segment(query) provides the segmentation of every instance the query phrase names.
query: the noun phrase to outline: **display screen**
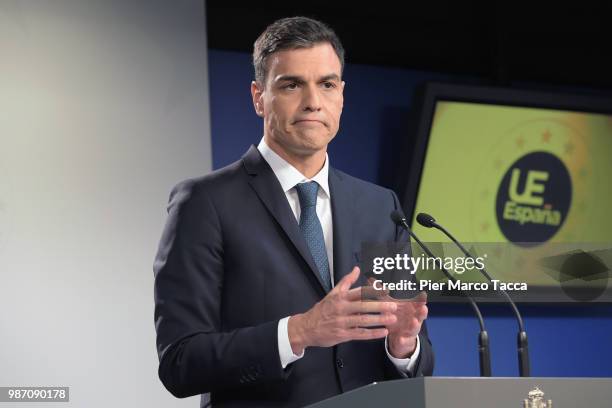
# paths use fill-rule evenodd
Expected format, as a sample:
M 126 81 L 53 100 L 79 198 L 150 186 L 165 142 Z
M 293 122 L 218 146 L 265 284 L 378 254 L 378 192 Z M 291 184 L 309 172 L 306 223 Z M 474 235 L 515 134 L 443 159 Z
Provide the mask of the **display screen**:
M 559 265 L 546 269 L 525 267 L 527 261 L 549 259 L 578 249 L 596 255 L 604 266 L 612 264 L 609 248 L 612 240 L 612 114 L 572 110 L 436 99 L 431 110 L 412 216 L 413 231 L 425 242 L 450 242 L 440 231 L 418 225 L 416 215 L 421 212 L 429 213 L 460 240 L 474 246 L 492 244 L 488 262 L 497 277 L 506 280 L 523 280 L 535 286 L 554 287 L 572 281 L 572 276 L 566 276 Z M 589 281 L 598 280 L 598 286 L 610 288 L 610 272 L 600 266 L 593 273 L 587 272 Z

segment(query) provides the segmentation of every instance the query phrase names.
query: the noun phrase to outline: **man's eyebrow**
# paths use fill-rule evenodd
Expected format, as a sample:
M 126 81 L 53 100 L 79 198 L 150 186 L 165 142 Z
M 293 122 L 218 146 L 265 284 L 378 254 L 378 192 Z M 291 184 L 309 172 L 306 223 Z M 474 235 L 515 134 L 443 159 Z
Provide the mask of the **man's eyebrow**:
M 302 84 L 306 82 L 304 78 L 300 76 L 290 75 L 281 75 L 275 79 L 275 82 L 283 82 L 281 81 L 294 82 L 300 84 Z M 331 81 L 329 80 L 339 81 L 341 80 L 338 74 L 332 73 L 334 74 L 329 74 L 322 77 L 317 82 Z
M 286 75 L 281 75 L 274 80 L 277 82 L 285 81 L 289 82 L 304 83 L 305 81 L 302 77 L 298 76 Z
M 330 74 L 322 77 L 320 80 L 320 82 L 328 81 L 332 80 L 336 81 L 340 81 L 341 79 L 338 75 L 334 73 L 335 74 Z

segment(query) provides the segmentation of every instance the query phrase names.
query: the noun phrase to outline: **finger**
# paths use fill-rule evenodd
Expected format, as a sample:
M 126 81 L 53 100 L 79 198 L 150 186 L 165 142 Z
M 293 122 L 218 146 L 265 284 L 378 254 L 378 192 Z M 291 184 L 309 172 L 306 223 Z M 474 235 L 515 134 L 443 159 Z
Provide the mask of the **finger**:
M 425 320 L 427 318 L 428 314 L 428 309 L 426 305 L 423 305 L 422 307 L 417 310 L 417 314 L 416 315 L 417 319 L 421 322 Z
M 358 279 L 360 272 L 360 271 L 359 267 L 355 266 L 351 272 L 347 275 L 342 278 L 336 287 L 340 292 L 347 292 L 350 288 Z
M 349 328 L 360 327 L 385 326 L 394 324 L 397 320 L 396 316 L 392 314 L 363 314 L 359 315 L 353 315 L 346 318 L 345 323 L 345 327 Z
M 381 300 L 391 298 L 389 295 L 389 291 L 387 290 L 380 289 L 376 289 L 372 286 L 364 286 L 362 290 L 362 297 L 363 299 L 374 300 Z
M 385 297 L 386 293 L 379 293 L 383 291 L 374 291 L 371 287 L 365 286 L 361 286 L 356 288 L 350 289 L 347 293 L 346 299 L 350 301 L 354 301 L 361 300 L 365 301 L 368 300 L 380 300 L 391 297 L 386 296 Z
M 348 337 L 347 341 L 350 340 L 368 340 L 382 338 L 386 337 L 388 334 L 388 330 L 385 328 L 375 329 L 359 328 L 355 328 L 348 331 Z
M 427 293 L 423 291 L 422 291 L 412 300 L 418 303 L 423 303 L 424 305 L 427 301 Z
M 362 287 L 358 287 L 349 290 L 346 295 L 346 300 L 350 301 L 350 302 L 362 300 Z
M 419 292 L 415 297 L 408 299 L 402 299 L 399 301 L 412 304 L 415 307 L 420 307 L 426 304 L 427 300 L 427 296 L 426 292 Z
M 394 302 L 365 301 L 364 301 L 357 301 L 348 303 L 345 307 L 345 313 L 349 314 L 362 313 L 394 313 L 397 309 L 397 304 Z
M 367 285 L 364 287 L 364 291 L 366 291 L 370 297 L 380 298 L 389 297 L 389 293 L 391 292 L 387 289 L 378 289 L 374 288 L 374 284 L 377 280 L 373 277 L 369 277 L 367 280 Z

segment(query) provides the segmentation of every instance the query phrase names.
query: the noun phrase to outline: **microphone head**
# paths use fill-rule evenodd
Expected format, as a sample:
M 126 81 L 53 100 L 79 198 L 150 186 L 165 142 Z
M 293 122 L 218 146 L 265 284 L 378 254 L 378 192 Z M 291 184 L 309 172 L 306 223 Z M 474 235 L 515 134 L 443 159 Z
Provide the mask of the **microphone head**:
M 419 213 L 416 218 L 417 222 L 421 225 L 428 228 L 431 228 L 436 226 L 436 222 L 434 218 L 430 215 L 425 213 Z
M 397 225 L 402 225 L 405 220 L 405 218 L 402 212 L 398 210 L 393 210 L 390 214 L 390 216 L 393 222 Z

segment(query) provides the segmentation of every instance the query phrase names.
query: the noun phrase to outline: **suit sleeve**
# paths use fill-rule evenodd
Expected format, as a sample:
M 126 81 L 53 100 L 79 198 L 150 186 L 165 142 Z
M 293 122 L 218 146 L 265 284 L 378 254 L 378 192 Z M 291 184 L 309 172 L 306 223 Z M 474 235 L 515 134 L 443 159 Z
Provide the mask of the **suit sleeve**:
M 430 376 L 433 374 L 434 362 L 434 354 L 432 345 L 428 335 L 426 321 L 424 321 L 421 328 L 421 332 L 419 333 L 420 351 L 417 362 L 412 372 L 407 375 L 410 377 Z M 396 226 L 396 242 L 410 241 L 410 238 L 408 234 L 403 228 Z M 386 371 L 391 378 L 401 378 L 405 376 L 398 372 L 395 366 L 389 361 L 387 365 L 389 366 Z M 394 209 L 404 212 L 395 193 L 391 191 L 393 201 Z
M 278 321 L 271 321 L 259 325 L 222 332 L 221 315 L 224 270 L 223 237 L 221 222 L 212 200 L 202 186 L 188 180 L 176 186 L 171 193 L 168 209 L 168 216 L 154 264 L 154 291 L 155 307 L 154 316 L 157 335 L 157 350 L 159 358 L 159 377 L 166 388 L 175 396 L 181 398 L 218 390 L 255 386 L 265 382 L 285 379 L 292 369 L 283 370 L 280 362 L 277 337 Z

